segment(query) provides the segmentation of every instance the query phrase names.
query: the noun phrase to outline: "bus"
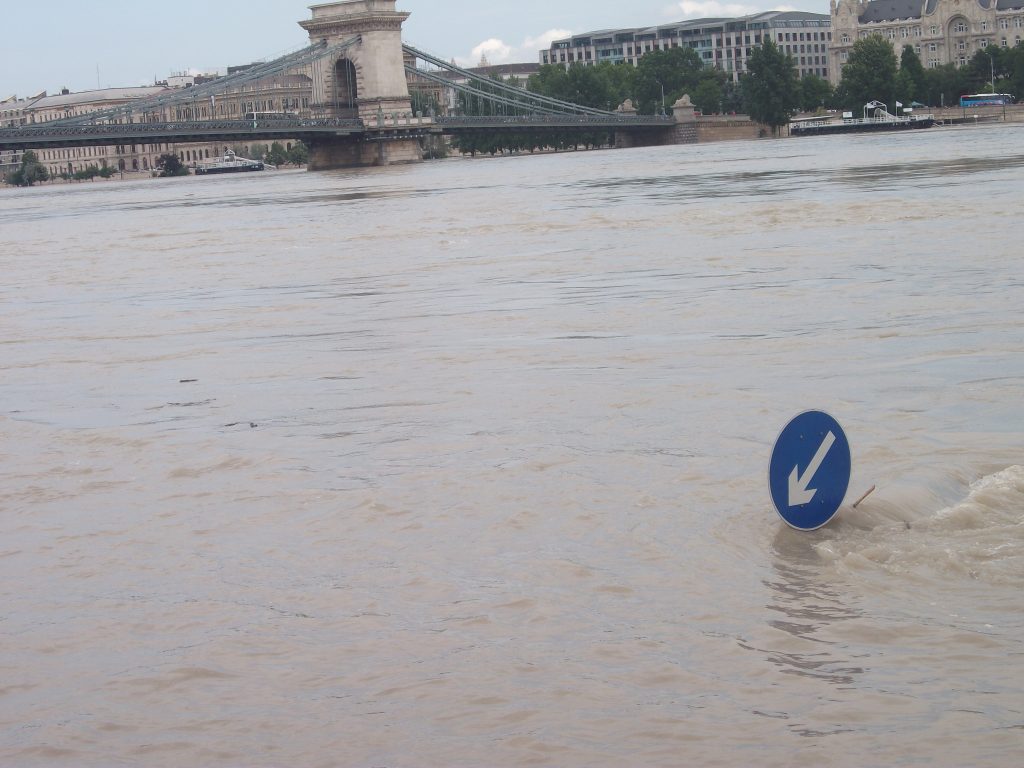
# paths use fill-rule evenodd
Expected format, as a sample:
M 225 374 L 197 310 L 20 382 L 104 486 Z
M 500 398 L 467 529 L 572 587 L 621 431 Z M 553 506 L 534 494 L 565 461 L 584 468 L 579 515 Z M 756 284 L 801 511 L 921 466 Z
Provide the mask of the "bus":
M 961 108 L 987 106 L 1003 106 L 1013 104 L 1014 100 L 1012 95 L 1008 94 L 986 93 L 982 94 L 964 95 L 960 97 L 960 104 Z

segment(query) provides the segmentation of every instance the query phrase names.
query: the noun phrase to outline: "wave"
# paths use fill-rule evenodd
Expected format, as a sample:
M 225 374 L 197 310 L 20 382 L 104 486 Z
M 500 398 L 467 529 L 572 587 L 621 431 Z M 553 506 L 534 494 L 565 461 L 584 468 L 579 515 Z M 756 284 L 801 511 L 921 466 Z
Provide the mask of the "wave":
M 967 578 L 998 584 L 1024 584 L 1024 466 L 1014 465 L 976 480 L 963 499 L 952 505 L 922 509 L 924 498 L 919 494 L 890 497 L 858 510 L 844 509 L 834 537 L 817 543 L 814 548 L 822 559 L 842 569 L 855 572 L 874 571 L 932 579 Z

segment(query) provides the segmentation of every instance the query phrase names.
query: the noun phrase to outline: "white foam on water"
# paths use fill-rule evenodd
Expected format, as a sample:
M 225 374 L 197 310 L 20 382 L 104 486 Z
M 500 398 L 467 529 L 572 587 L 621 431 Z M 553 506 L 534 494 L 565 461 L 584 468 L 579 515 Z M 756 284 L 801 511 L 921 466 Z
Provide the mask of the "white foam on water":
M 1024 584 L 1024 466 L 1014 465 L 974 481 L 962 501 L 923 514 L 920 504 L 930 495 L 925 492 L 897 494 L 856 510 L 845 510 L 842 525 L 837 528 L 837 536 L 815 546 L 821 558 L 849 571 L 879 571 L 928 579 L 969 578 L 996 584 Z

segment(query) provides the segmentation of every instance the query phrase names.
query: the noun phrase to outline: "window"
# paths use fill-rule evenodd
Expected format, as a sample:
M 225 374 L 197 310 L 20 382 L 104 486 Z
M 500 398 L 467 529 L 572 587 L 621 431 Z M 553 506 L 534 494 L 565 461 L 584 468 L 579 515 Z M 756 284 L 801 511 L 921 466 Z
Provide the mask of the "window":
M 988 21 L 987 20 L 981 22 L 981 31 L 983 32 L 987 32 L 988 30 Z
M 967 50 L 966 49 L 966 41 L 962 40 L 960 40 L 957 44 L 957 49 L 961 51 Z
M 840 53 L 840 60 L 841 62 L 845 62 L 848 60 L 849 54 L 847 51 L 844 51 Z
M 967 27 L 965 22 L 961 21 L 955 25 L 954 31 L 961 34 L 967 32 Z
M 851 41 L 850 35 L 844 32 L 841 36 L 841 42 L 845 44 L 849 44 Z
M 937 50 L 937 44 L 933 42 L 929 44 L 928 49 L 931 52 L 936 52 Z
M 988 47 L 989 42 L 987 38 L 982 38 L 978 41 L 979 49 L 983 49 Z
M 1003 19 L 1001 20 L 1000 21 L 1000 28 L 1005 30 L 1009 28 L 1009 20 L 1007 19 Z
M 930 30 L 930 34 L 934 36 L 939 34 L 939 27 L 936 25 L 931 25 Z
M 901 31 L 901 36 L 904 40 L 908 38 L 910 33 L 908 28 L 902 28 Z

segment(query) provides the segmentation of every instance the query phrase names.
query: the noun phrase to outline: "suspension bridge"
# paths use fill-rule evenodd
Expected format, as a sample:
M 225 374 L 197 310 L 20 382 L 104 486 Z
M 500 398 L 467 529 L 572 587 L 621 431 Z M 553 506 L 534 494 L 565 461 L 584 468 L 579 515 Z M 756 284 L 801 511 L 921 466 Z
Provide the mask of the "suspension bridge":
M 424 137 L 486 131 L 609 133 L 628 137 L 629 144 L 654 143 L 677 125 L 671 116 L 638 116 L 633 112 L 596 109 L 534 93 L 518 85 L 488 78 L 402 43 L 401 26 L 410 14 L 396 10 L 396 0 L 347 0 L 311 7 L 312 18 L 299 23 L 310 35 L 310 44 L 301 50 L 192 87 L 175 89 L 109 109 L 0 130 L 0 150 L 16 150 L 102 146 L 214 143 L 227 145 L 247 141 L 301 140 L 310 147 L 310 169 L 413 162 L 422 158 L 421 145 Z

